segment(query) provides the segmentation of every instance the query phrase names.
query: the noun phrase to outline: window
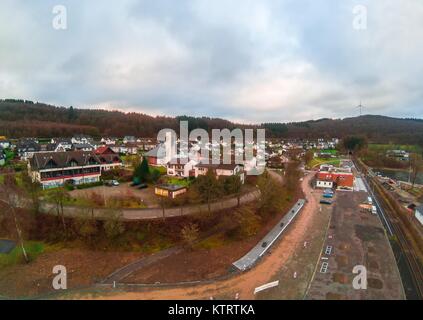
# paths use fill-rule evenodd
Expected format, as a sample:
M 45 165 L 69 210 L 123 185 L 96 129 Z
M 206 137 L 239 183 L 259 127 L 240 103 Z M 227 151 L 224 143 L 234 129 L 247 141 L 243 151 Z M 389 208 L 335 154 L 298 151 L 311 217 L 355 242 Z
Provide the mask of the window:
M 47 168 L 56 168 L 57 166 L 56 162 L 52 159 L 51 159 L 47 162 L 46 167 Z
M 71 167 L 75 167 L 78 166 L 78 162 L 76 160 L 72 159 L 71 159 L 69 163 L 70 168 Z

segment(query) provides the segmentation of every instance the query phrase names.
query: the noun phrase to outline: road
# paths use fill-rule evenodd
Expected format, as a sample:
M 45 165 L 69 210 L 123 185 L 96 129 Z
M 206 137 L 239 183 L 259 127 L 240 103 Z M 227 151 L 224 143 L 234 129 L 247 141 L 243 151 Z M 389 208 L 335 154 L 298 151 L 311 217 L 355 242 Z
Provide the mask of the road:
M 200 205 L 194 205 L 178 207 L 168 208 L 165 209 L 165 214 L 163 214 L 163 209 L 159 208 L 127 209 L 120 209 L 121 216 L 123 220 L 140 220 L 155 219 L 181 216 L 193 214 L 199 212 L 206 212 L 208 208 L 207 204 L 202 204 Z M 89 213 L 98 219 L 103 219 L 108 212 L 108 209 L 100 208 L 86 208 L 70 206 L 64 206 L 64 215 L 71 217 Z M 210 209 L 213 212 L 233 208 L 237 206 L 238 202 L 236 197 L 233 197 L 212 203 L 211 202 Z M 260 194 L 258 190 L 257 190 L 246 193 L 240 197 L 240 204 L 252 202 L 257 200 Z M 56 214 L 56 206 L 53 204 L 44 202 L 42 205 L 43 212 Z M 26 206 L 25 205 L 22 201 L 22 206 Z
M 314 216 L 318 214 L 318 205 L 315 201 L 311 199 L 311 188 L 309 184 L 313 174 L 309 174 L 303 181 L 302 186 L 304 193 L 309 201 L 305 205 L 301 213 L 282 236 L 280 240 L 274 246 L 271 253 L 266 254 L 260 262 L 252 269 L 228 279 L 205 284 L 182 286 L 171 286 L 163 288 L 159 288 L 154 286 L 140 288 L 135 292 L 125 292 L 107 291 L 103 296 L 99 296 L 98 288 L 94 297 L 88 293 L 80 294 L 76 294 L 67 297 L 87 299 L 136 299 L 140 300 L 163 299 L 189 300 L 196 299 L 209 299 L 213 297 L 217 299 L 233 299 L 238 292 L 240 299 L 254 299 L 254 289 L 266 283 L 270 282 L 273 276 L 277 274 L 280 270 L 294 254 L 300 243 L 302 245 L 308 236 L 308 230 L 313 227 L 312 222 Z

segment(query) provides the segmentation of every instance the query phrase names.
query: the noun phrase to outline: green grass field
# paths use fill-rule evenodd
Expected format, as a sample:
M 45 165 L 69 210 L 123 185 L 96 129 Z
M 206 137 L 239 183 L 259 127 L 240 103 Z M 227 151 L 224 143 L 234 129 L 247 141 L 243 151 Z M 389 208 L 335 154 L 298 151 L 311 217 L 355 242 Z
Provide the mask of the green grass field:
M 325 164 L 337 166 L 341 165 L 340 164 L 340 159 L 338 158 L 327 159 L 319 158 L 315 158 L 309 162 L 308 165 L 309 168 L 313 168 L 320 165 Z
M 18 264 L 24 262 L 24 258 L 21 246 L 17 245 L 9 254 L 0 254 L 0 267 L 5 267 Z M 26 241 L 24 244 L 25 249 L 30 260 L 34 260 L 37 256 L 44 252 L 46 248 L 45 244 L 41 242 L 31 241 Z
M 338 151 L 334 149 L 323 149 L 325 150 L 320 150 L 321 153 L 323 153 L 335 155 L 339 152 Z
M 191 181 L 187 179 L 181 179 L 169 177 L 166 178 L 167 183 L 172 184 L 179 185 L 187 187 L 189 187 L 191 183 Z

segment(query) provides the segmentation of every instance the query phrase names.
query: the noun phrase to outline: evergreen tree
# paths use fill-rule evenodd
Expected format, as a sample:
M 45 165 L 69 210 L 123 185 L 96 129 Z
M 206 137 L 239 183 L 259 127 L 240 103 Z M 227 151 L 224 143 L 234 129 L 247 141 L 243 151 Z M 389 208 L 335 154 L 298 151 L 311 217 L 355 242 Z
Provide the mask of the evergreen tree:
M 149 180 L 150 174 L 150 170 L 148 162 L 146 158 L 143 158 L 143 159 L 140 165 L 135 169 L 133 179 L 134 177 L 134 181 L 142 182 L 146 182 Z

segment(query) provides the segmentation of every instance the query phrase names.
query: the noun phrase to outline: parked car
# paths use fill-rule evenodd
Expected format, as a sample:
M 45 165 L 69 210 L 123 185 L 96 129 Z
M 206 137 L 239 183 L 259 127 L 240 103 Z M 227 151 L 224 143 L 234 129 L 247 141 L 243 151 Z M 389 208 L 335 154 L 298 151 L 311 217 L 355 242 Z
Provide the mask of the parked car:
M 332 205 L 333 202 L 331 200 L 321 199 L 320 202 L 320 204 L 331 205 Z
M 333 198 L 333 194 L 323 194 L 323 198 Z
M 105 184 L 107 186 L 111 187 L 115 186 L 119 186 L 119 182 L 116 180 L 108 180 L 110 181 L 106 181 Z
M 143 189 L 148 188 L 148 185 L 144 183 L 143 183 L 139 185 L 138 188 L 139 189 Z

